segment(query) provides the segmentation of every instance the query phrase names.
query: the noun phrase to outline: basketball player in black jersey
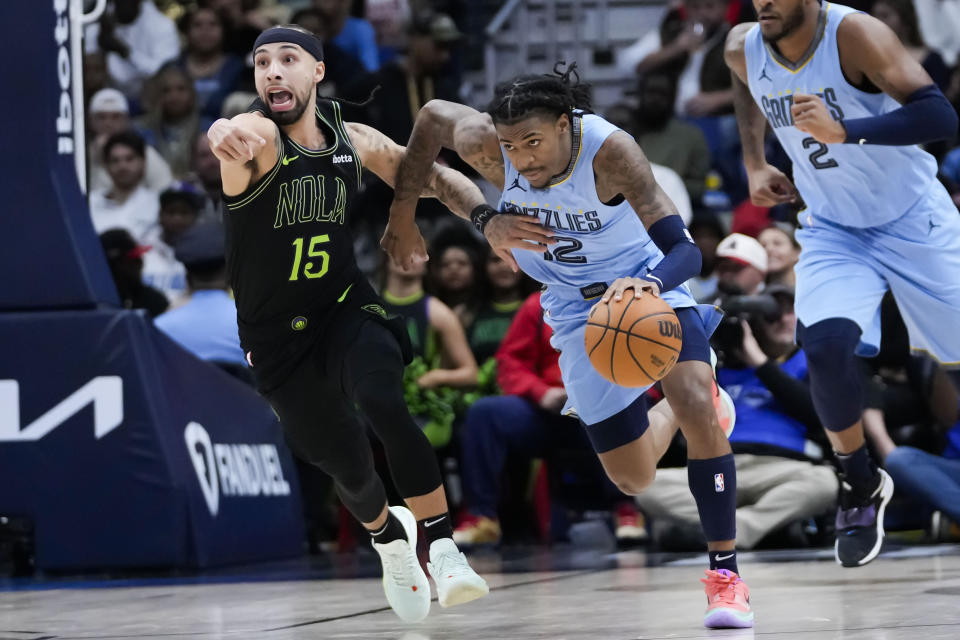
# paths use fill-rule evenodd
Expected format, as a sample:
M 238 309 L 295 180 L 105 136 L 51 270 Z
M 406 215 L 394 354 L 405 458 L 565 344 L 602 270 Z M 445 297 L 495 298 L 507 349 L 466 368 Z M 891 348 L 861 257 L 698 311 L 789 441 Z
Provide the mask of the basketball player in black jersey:
M 276 411 L 294 454 L 330 473 L 343 502 L 371 533 L 374 547 L 382 559 L 386 598 L 399 617 L 408 622 L 422 620 L 429 611 L 431 589 L 416 557 L 417 519 L 430 543 L 429 571 L 434 578 L 442 607 L 467 602 L 488 593 L 486 582 L 473 571 L 453 542 L 450 519 L 435 453 L 404 405 L 401 381 L 410 350 L 405 325 L 386 311 L 356 265 L 346 219 L 365 166 L 391 186 L 404 149 L 372 127 L 342 121 L 339 103 L 317 97 L 316 86 L 326 71 L 319 39 L 303 29 L 284 26 L 265 30 L 254 45 L 255 83 L 265 113 L 247 113 L 215 122 L 207 133 L 213 151 L 221 161 L 229 279 L 235 294 L 241 341 L 260 390 Z M 454 211 L 467 212 L 485 202 L 478 188 L 460 173 L 436 165 L 424 195 L 438 198 Z M 364 412 L 383 443 L 393 479 L 409 507 L 388 507 L 382 480 L 375 474 L 370 446 L 355 407 Z

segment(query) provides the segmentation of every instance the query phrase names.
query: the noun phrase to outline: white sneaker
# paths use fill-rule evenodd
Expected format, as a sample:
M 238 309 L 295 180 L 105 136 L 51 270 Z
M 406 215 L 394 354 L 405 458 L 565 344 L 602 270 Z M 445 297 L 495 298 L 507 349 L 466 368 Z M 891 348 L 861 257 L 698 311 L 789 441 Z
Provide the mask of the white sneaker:
M 448 607 L 469 602 L 488 594 L 489 588 L 485 581 L 470 567 L 464 554 L 460 552 L 453 540 L 449 538 L 441 538 L 432 543 L 429 550 L 430 560 L 427 565 L 428 569 L 436 584 L 439 603 L 442 607 Z
M 417 524 L 414 516 L 406 507 L 392 506 L 388 509 L 399 519 L 407 535 L 407 540 L 397 540 L 384 544 L 373 543 L 374 548 L 380 556 L 383 568 L 383 585 L 387 600 L 392 609 L 403 621 L 411 623 L 423 620 L 429 613 L 431 598 L 429 583 L 416 555 L 417 535 Z

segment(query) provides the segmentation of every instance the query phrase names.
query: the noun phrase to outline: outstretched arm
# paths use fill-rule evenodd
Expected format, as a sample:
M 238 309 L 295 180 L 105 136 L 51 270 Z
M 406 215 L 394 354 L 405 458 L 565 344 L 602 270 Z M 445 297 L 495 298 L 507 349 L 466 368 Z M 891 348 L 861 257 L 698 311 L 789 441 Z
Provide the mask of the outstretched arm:
M 417 199 L 428 182 L 431 169 L 442 147 L 453 149 L 469 164 L 494 184 L 503 187 L 503 161 L 495 128 L 489 117 L 467 106 L 441 100 L 431 100 L 420 110 L 396 175 L 396 186 L 390 215 L 405 215 L 413 217 Z
M 770 206 L 795 200 L 796 191 L 789 179 L 780 171 L 766 162 L 764 144 L 767 124 L 765 116 L 756 103 L 749 90 L 744 49 L 746 33 L 757 23 L 745 23 L 733 27 L 727 37 L 725 47 L 725 61 L 731 71 L 733 100 L 738 127 L 742 144 L 744 163 L 747 171 L 749 187 L 752 202 L 759 206 Z
M 436 197 L 454 213 L 462 218 L 469 219 L 471 210 L 486 203 L 478 187 L 458 171 L 431 162 L 415 197 Z M 389 185 L 396 189 L 398 172 L 405 150 L 377 129 L 357 123 L 347 123 L 347 130 L 364 166 L 372 171 Z M 391 215 L 380 246 L 403 268 L 410 268 L 415 261 L 426 261 L 427 255 L 425 243 L 415 223 L 412 215 L 408 217 Z
M 219 160 L 224 193 L 228 195 L 237 195 L 243 193 L 250 185 L 275 166 L 278 161 L 278 151 L 282 146 L 279 129 L 274 122 L 258 114 L 242 113 L 229 120 L 221 118 L 213 123 L 208 130 L 207 135 L 212 151 Z
M 416 194 L 416 198 L 425 197 L 437 198 L 453 212 L 460 217 L 468 219 L 471 210 L 485 201 L 479 188 L 460 172 L 433 162 L 428 167 L 424 183 Z M 396 190 L 398 183 L 398 172 L 405 149 L 377 129 L 358 123 L 347 123 L 347 131 L 360 156 L 361 163 Z
M 407 269 L 415 260 L 426 260 L 427 256 L 422 238 L 414 223 L 416 202 L 420 194 L 431 188 L 439 195 L 453 188 L 444 177 L 446 169 L 437 172 L 435 160 L 442 147 L 452 148 L 469 164 L 501 191 L 504 184 L 504 162 L 496 130 L 490 117 L 467 106 L 440 100 L 432 100 L 421 109 L 406 149 L 392 174 L 395 193 L 387 229 L 380 244 L 398 264 Z M 553 243 L 550 232 L 531 217 L 499 215 L 481 199 L 472 208 L 456 209 L 444 201 L 455 213 L 473 222 L 490 243 L 493 250 L 518 271 L 518 266 L 511 253 L 512 248 L 542 251 L 545 245 Z M 438 182 L 430 183 L 435 173 Z M 460 173 L 453 173 L 466 180 Z
M 627 289 L 633 289 L 635 298 L 642 297 L 642 290 L 648 290 L 654 295 L 676 287 L 700 272 L 702 258 L 674 204 L 655 181 L 648 161 L 632 137 L 619 130 L 608 137 L 595 157 L 593 165 L 596 181 L 597 194 L 604 203 L 622 195 L 635 211 L 651 238 L 664 255 L 663 260 L 648 274 L 633 274 L 615 281 L 604 295 L 604 303 L 612 297 L 619 300 Z

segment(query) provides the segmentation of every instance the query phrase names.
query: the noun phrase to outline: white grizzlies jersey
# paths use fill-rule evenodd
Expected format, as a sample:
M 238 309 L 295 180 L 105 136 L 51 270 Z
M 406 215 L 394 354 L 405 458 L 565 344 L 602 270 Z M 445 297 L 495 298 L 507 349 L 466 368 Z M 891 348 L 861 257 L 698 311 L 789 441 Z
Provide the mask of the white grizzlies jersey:
M 579 289 L 595 283 L 610 284 L 619 277 L 644 275 L 662 259 L 662 255 L 650 238 L 638 216 L 626 201 L 609 206 L 601 202 L 597 194 L 593 165 L 594 158 L 608 136 L 620 129 L 598 116 L 575 112 L 572 127 L 574 146 L 571 167 L 553 185 L 538 189 L 533 188 L 504 155 L 505 179 L 499 210 L 538 218 L 541 223 L 554 231 L 557 242 L 542 253 L 525 250 L 514 250 L 513 255 L 524 272 L 547 286 L 551 294 L 566 298 L 582 299 Z
M 824 2 L 813 43 L 802 58 L 794 65 L 785 59 L 763 40 L 758 24 L 747 33 L 745 47 L 749 89 L 793 162 L 794 181 L 807 206 L 800 214 L 800 223 L 808 225 L 817 218 L 852 227 L 878 226 L 900 217 L 929 190 L 937 172 L 935 159 L 917 146 L 894 146 L 843 144 L 824 145 L 793 126 L 790 107 L 795 93 L 817 94 L 823 100 L 833 117 L 838 120 L 877 116 L 901 107 L 900 103 L 883 93 L 868 93 L 853 87 L 846 79 L 841 68 L 837 42 L 837 30 L 843 18 L 856 11 L 848 7 Z

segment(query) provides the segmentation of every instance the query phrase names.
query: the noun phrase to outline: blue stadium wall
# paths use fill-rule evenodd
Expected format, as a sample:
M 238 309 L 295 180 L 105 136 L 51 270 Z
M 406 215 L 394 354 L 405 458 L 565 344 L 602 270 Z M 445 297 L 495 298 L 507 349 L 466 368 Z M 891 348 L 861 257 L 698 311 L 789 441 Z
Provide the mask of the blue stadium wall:
M 302 552 L 303 526 L 295 468 L 273 412 L 250 388 L 194 357 L 157 331 L 142 313 L 122 310 L 76 176 L 74 131 L 72 81 L 71 36 L 67 0 L 0 3 L 0 24 L 8 25 L 4 45 L 16 71 L 5 80 L 8 89 L 0 106 L 0 303 L 0 515 L 29 519 L 35 527 L 35 562 L 40 569 L 78 569 L 112 567 L 200 567 L 292 556 Z

